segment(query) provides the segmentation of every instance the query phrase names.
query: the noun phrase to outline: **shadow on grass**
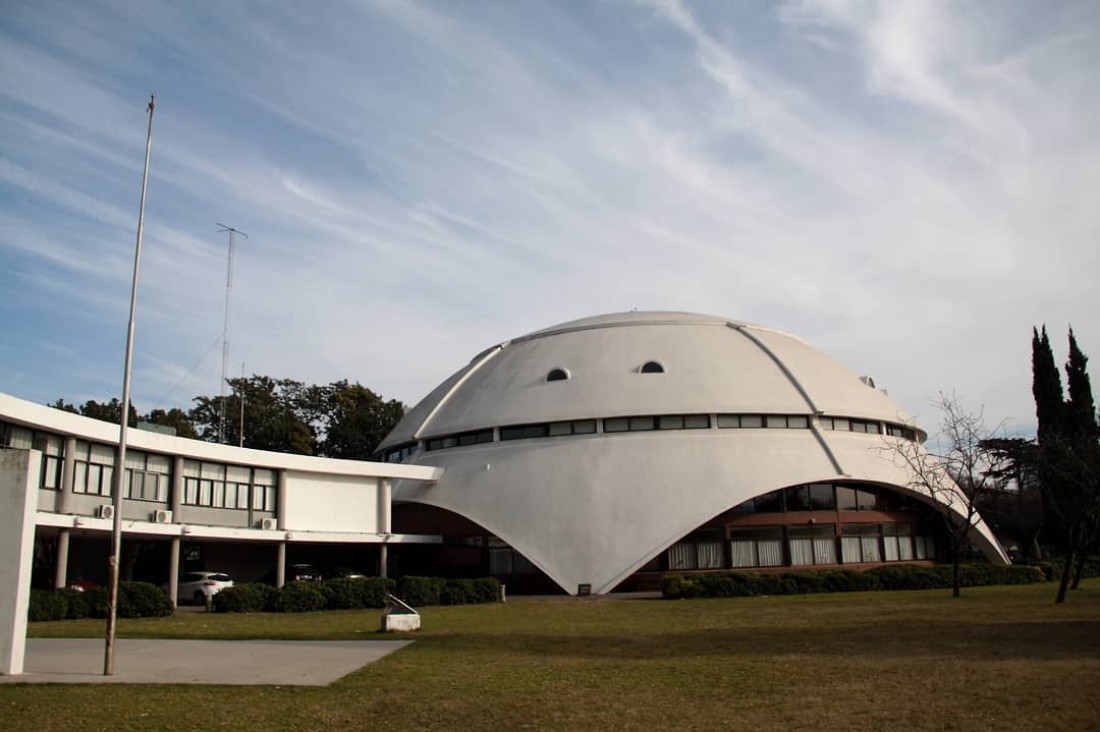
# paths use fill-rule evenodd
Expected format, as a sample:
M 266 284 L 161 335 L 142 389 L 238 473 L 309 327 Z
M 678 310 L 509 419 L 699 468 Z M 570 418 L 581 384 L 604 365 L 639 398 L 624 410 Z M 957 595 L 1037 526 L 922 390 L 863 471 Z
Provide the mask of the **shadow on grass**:
M 695 629 L 682 632 L 624 635 L 597 634 L 582 636 L 531 633 L 497 634 L 464 633 L 430 641 L 453 651 L 474 654 L 480 651 L 568 659 L 603 659 L 644 660 L 700 656 L 747 657 L 765 655 L 853 656 L 888 659 L 942 656 L 972 659 L 1015 659 L 1056 660 L 1086 658 L 1092 660 L 1100 656 L 1100 621 L 1066 621 L 1058 623 L 984 623 L 972 621 L 956 625 L 939 622 L 900 626 L 892 624 L 816 628 L 812 630 L 783 628 Z

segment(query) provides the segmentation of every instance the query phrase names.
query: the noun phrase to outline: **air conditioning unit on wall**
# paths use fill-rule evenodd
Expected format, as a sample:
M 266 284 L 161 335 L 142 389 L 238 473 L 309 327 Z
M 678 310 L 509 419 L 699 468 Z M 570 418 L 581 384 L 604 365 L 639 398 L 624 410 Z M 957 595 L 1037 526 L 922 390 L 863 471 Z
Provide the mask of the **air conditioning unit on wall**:
M 278 526 L 277 523 L 277 519 L 273 518 L 263 518 L 259 523 L 259 527 L 263 530 L 277 530 Z
M 113 519 L 114 515 L 114 507 L 110 504 L 103 504 L 96 507 L 95 513 L 96 517 L 106 519 Z
M 173 522 L 173 515 L 171 510 L 158 510 L 152 513 L 151 519 L 154 523 L 163 524 L 168 524 Z

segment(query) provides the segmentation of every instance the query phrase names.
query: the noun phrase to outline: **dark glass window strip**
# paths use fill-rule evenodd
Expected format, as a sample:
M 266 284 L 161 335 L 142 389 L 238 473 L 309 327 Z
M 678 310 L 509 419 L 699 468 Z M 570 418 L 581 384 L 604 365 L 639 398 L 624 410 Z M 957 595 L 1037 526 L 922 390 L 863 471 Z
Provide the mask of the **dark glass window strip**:
M 628 417 L 606 418 L 604 422 L 604 433 L 664 430 L 705 429 L 711 426 L 710 416 L 705 414 L 695 414 L 691 415 L 634 416 Z
M 588 420 L 566 421 L 550 423 L 548 426 L 548 436 L 564 436 L 569 435 L 592 434 L 597 433 L 597 420 Z
M 898 425 L 887 423 L 886 428 L 888 435 L 902 438 L 911 441 L 917 441 L 916 430 Z
M 493 441 L 493 429 L 483 429 L 430 439 L 425 443 L 426 450 L 431 451 L 450 448 L 458 446 L 466 446 L 478 444 L 489 443 Z
M 506 441 L 524 439 L 545 437 L 549 436 L 549 424 L 545 423 L 538 424 L 516 425 L 501 428 L 501 440 Z
M 821 428 L 827 430 L 847 432 L 855 432 L 873 434 L 882 434 L 885 427 L 885 434 L 916 442 L 918 438 L 916 430 L 901 424 L 889 423 L 880 423 L 876 421 L 862 420 L 844 417 L 820 417 L 819 421 Z
M 602 420 L 603 432 L 609 434 L 629 432 L 699 429 L 709 429 L 714 423 L 710 414 L 686 414 L 682 415 L 641 415 L 606 418 Z M 500 441 L 509 441 L 597 433 L 598 419 L 508 425 L 500 428 Z M 718 414 L 716 424 L 719 429 L 809 429 L 812 419 L 807 415 L 777 414 L 725 414 Z M 431 451 L 494 442 L 493 429 L 485 429 L 431 438 L 424 443 L 425 450 Z M 880 434 L 880 422 L 829 417 L 821 418 L 822 428 Z M 388 462 L 402 462 L 413 454 L 417 446 L 415 442 L 389 449 L 384 456 Z M 915 430 L 891 425 L 893 433 L 911 440 L 916 438 Z
M 384 461 L 391 463 L 399 463 L 403 462 L 412 455 L 415 451 L 417 444 L 416 442 L 409 442 L 387 450 L 384 454 Z
M 916 502 L 912 499 L 888 490 L 878 490 L 868 487 L 857 487 L 824 483 L 814 483 L 794 486 L 769 492 L 745 501 L 732 510 L 737 514 L 778 513 L 796 511 L 869 511 L 905 512 L 914 510 Z
M 718 425 L 719 429 L 740 428 L 800 429 L 809 428 L 809 417 L 805 415 L 781 415 L 771 414 L 767 415 L 751 414 L 718 414 Z

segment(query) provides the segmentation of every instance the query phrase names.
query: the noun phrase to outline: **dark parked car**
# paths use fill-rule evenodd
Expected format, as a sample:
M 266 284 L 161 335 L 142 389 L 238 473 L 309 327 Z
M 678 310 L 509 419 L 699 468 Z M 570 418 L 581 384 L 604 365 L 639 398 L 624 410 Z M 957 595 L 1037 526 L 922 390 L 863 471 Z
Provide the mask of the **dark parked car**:
M 326 573 L 326 576 L 333 578 L 344 578 L 353 579 L 366 578 L 368 575 L 358 570 L 345 567 L 338 567 Z
M 319 569 L 316 565 L 305 563 L 291 565 L 287 570 L 286 581 L 290 582 L 294 581 L 307 582 L 320 582 L 324 579 Z

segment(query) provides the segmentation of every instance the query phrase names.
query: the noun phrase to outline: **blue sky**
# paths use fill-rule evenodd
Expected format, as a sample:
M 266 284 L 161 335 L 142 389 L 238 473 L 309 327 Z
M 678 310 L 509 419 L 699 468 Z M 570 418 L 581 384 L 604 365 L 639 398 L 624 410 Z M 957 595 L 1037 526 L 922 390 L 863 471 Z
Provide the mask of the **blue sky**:
M 929 402 L 942 389 L 1025 432 L 1034 421 L 1029 372 L 1030 328 L 1046 322 L 1064 360 L 1065 327 L 1072 323 L 1083 350 L 1099 360 L 1100 107 L 1093 73 L 1100 67 L 1100 7 L 1093 2 L 646 2 L 94 2 L 5 2 L 0 38 L 0 391 L 38 402 L 100 400 L 119 396 L 149 95 L 157 94 L 135 344 L 133 398 L 139 411 L 180 406 L 219 389 L 227 242 L 216 221 L 246 231 L 235 252 L 228 369 L 322 383 L 347 378 L 411 404 L 480 350 L 496 342 L 573 318 L 635 308 L 697 311 L 765 324 L 797 335 L 877 382 L 930 429 L 937 418 Z

